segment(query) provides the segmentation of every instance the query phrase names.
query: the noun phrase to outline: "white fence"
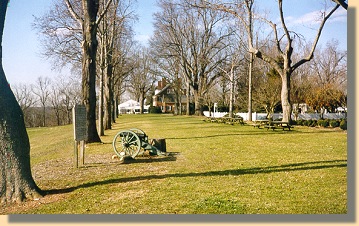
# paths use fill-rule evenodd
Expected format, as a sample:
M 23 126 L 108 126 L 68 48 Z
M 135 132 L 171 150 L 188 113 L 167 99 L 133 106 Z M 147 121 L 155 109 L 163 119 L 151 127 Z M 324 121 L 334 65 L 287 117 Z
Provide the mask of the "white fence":
M 301 120 L 299 119 L 306 120 L 316 120 L 320 119 L 320 113 L 306 113 L 302 114 L 298 114 L 297 120 Z M 346 113 L 326 113 L 322 115 L 324 119 L 339 119 L 346 118 Z M 227 112 L 211 112 L 211 115 L 209 111 L 203 111 L 204 115 L 208 117 L 210 116 L 213 117 L 222 117 L 229 113 Z M 252 112 L 252 121 L 260 120 L 262 119 L 266 119 L 267 114 L 265 113 L 258 113 L 254 112 L 253 114 Z M 238 115 L 242 117 L 244 121 L 248 121 L 248 113 L 236 113 L 236 115 Z M 282 113 L 275 113 L 274 112 L 273 117 L 274 120 L 282 118 Z M 296 115 L 292 114 L 292 119 L 295 120 L 295 116 Z

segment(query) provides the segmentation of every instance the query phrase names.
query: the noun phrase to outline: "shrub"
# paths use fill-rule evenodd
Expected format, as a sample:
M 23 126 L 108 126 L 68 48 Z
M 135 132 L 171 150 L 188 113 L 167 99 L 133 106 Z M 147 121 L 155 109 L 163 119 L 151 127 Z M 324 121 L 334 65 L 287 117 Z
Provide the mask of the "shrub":
M 325 119 L 324 122 L 323 128 L 324 127 L 326 127 L 324 128 L 329 127 L 330 124 L 330 120 L 329 119 Z
M 343 130 L 347 130 L 347 121 L 348 120 L 344 119 L 342 120 L 341 121 L 339 127 Z
M 329 120 L 328 119 L 322 120 L 324 119 L 320 119 L 319 121 L 318 119 L 318 126 L 325 127 L 325 128 L 329 126 Z
M 309 119 L 311 120 L 305 120 L 303 124 L 304 126 L 308 126 L 308 128 L 311 124 L 313 120 Z
M 318 125 L 316 120 L 311 120 L 311 122 L 309 126 L 312 127 L 314 127 Z
M 304 126 L 305 120 L 298 120 L 298 123 L 296 124 Z
M 330 122 L 329 123 L 332 128 L 335 128 L 339 126 L 340 124 L 341 123 L 337 120 L 330 120 Z
M 162 113 L 161 107 L 151 106 L 149 109 L 149 113 L 153 113 L 151 114 L 155 113 L 154 114 Z

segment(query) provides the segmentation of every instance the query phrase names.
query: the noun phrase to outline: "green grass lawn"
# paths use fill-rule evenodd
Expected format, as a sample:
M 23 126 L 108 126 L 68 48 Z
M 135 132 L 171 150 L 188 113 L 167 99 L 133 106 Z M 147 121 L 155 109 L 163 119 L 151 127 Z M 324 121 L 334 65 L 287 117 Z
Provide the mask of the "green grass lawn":
M 310 128 L 297 126 L 291 131 L 258 129 L 251 126 L 231 125 L 203 122 L 201 117 L 150 115 L 124 115 L 119 117 L 112 130 L 108 130 L 102 138 L 104 144 L 88 144 L 86 149 L 84 166 L 77 169 L 73 167 L 73 135 L 72 126 L 48 128 L 34 128 L 28 130 L 31 144 L 31 159 L 33 174 L 36 182 L 47 194 L 43 199 L 27 202 L 16 207 L 7 209 L 5 213 L 138 213 L 218 214 L 347 214 L 347 132 L 339 129 Z M 150 138 L 165 138 L 170 156 L 152 157 L 144 156 L 125 164 L 120 164 L 118 159 L 111 158 L 114 153 L 111 142 L 117 131 L 136 127 L 144 130 Z

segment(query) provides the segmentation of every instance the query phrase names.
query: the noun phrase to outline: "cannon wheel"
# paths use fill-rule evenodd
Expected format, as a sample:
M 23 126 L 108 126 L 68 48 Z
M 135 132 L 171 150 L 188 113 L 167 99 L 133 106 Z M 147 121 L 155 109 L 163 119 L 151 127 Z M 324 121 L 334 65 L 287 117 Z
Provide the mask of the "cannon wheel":
M 141 141 L 137 135 L 136 134 L 136 133 L 130 130 L 125 130 L 120 132 L 118 132 L 113 141 L 113 146 L 115 153 L 119 156 L 122 161 L 125 156 L 132 156 L 130 157 L 134 158 L 137 156 L 141 149 Z

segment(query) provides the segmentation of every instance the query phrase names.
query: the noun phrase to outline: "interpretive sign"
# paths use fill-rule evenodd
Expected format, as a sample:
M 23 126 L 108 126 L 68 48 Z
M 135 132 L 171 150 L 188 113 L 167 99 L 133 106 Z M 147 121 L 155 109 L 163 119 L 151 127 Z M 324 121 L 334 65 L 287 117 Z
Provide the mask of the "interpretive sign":
M 84 105 L 75 105 L 73 109 L 73 117 L 74 133 L 74 137 L 75 141 L 77 141 L 86 140 L 87 136 L 86 116 L 86 109 Z
M 86 107 L 83 105 L 75 105 L 72 112 L 73 114 L 74 135 L 75 144 L 74 145 L 74 164 L 75 168 L 78 168 L 79 164 L 84 165 L 85 161 L 84 160 L 85 145 L 85 141 L 87 137 L 87 133 L 86 118 L 87 118 L 86 111 Z M 80 148 L 80 157 L 78 151 Z

